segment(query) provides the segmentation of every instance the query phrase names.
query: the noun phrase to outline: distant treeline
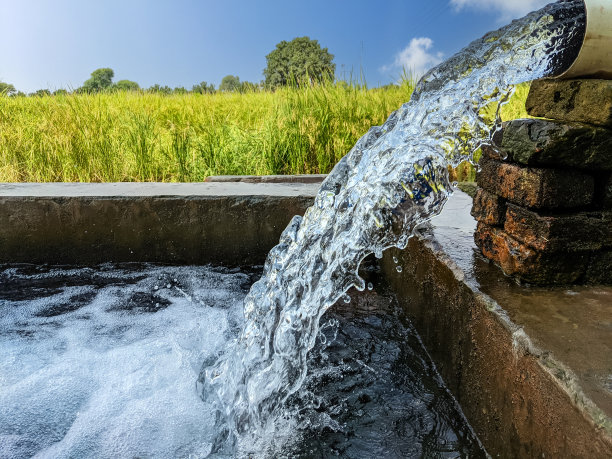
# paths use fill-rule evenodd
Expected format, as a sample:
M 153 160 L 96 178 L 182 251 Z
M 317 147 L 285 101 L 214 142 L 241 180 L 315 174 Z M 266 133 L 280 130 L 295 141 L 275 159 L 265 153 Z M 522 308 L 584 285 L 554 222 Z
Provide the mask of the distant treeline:
M 11 96 L 40 96 L 63 95 L 70 93 L 83 94 L 91 94 L 103 92 L 130 91 L 138 91 L 163 94 L 184 94 L 188 93 L 207 94 L 218 92 L 251 92 L 267 89 L 274 89 L 285 86 L 301 86 L 334 80 L 335 66 L 333 59 L 327 48 L 322 48 L 317 40 L 312 40 L 308 37 L 298 37 L 288 42 L 284 40 L 277 44 L 275 49 L 266 56 L 267 65 L 263 72 L 265 79 L 258 83 L 246 81 L 240 81 L 240 77 L 233 75 L 225 75 L 217 89 L 213 84 L 203 81 L 194 85 L 189 89 L 181 86 L 172 88 L 166 85 L 156 84 L 148 88 L 141 88 L 137 82 L 129 80 L 121 80 L 113 83 L 114 71 L 110 68 L 100 68 L 91 73 L 91 77 L 83 83 L 81 87 L 70 91 L 63 89 L 52 91 L 48 89 L 40 89 L 34 92 L 27 94 L 17 90 L 13 84 L 0 82 L 0 95 Z
M 223 78 L 219 87 L 215 88 L 214 84 L 203 81 L 194 85 L 189 89 L 181 86 L 177 87 L 170 87 L 166 85 L 155 84 L 147 88 L 141 88 L 137 82 L 124 79 L 113 83 L 114 71 L 110 68 L 99 68 L 92 73 L 90 78 L 84 82 L 83 86 L 73 90 L 59 89 L 54 91 L 47 89 L 41 89 L 27 94 L 16 89 L 12 84 L 0 82 L 0 94 L 11 97 L 28 96 L 32 97 L 41 96 L 53 96 L 71 94 L 89 94 L 105 92 L 128 91 L 140 91 L 149 93 L 172 94 L 184 94 L 188 93 L 205 94 L 219 92 L 249 92 L 261 90 L 265 87 L 265 82 L 255 83 L 240 80 L 238 76 L 228 75 Z

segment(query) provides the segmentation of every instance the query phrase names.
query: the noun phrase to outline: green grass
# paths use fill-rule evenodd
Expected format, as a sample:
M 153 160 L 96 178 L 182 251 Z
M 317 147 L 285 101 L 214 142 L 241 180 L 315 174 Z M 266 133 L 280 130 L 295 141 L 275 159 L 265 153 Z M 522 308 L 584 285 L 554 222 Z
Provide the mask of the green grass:
M 104 182 L 117 181 L 199 181 L 210 175 L 227 174 L 255 174 L 328 173 L 333 166 L 371 126 L 383 123 L 390 113 L 410 98 L 413 86 L 406 83 L 399 87 L 387 89 L 367 89 L 358 85 L 331 84 L 302 88 L 287 88 L 272 92 L 165 95 L 145 93 L 119 93 L 0 99 L 0 181 L 10 182 L 29 181 L 41 182 L 52 181 Z
M 408 81 L 398 87 L 375 89 L 341 83 L 299 88 L 286 88 L 271 92 L 166 95 L 137 92 L 41 97 L 0 97 L 0 182 L 33 182 L 200 181 L 210 175 L 234 174 L 243 175 L 328 173 L 333 166 L 371 126 L 382 124 L 391 113 L 410 98 L 414 85 Z M 516 103 L 504 107 L 507 114 Z M 512 113 L 521 111 L 514 107 Z

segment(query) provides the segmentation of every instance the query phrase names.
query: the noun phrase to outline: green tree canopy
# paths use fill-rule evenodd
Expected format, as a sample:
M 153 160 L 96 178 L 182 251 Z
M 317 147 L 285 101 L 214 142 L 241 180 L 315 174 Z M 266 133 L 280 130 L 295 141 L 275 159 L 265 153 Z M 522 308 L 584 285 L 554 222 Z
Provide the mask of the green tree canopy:
M 311 83 L 326 78 L 333 78 L 335 71 L 334 56 L 328 52 L 328 48 L 322 48 L 317 40 L 312 40 L 306 36 L 295 38 L 289 42 L 282 41 L 276 45 L 276 49 L 266 56 L 267 66 L 264 70 L 265 82 L 267 87 L 274 87 L 286 85 L 293 81 L 298 84 L 307 81 Z
M 92 72 L 90 79 L 86 80 L 82 88 L 86 92 L 99 92 L 103 90 L 108 89 L 112 86 L 112 79 L 114 76 L 114 71 L 109 68 L 100 68 Z
M 17 92 L 15 88 L 12 84 L 1 82 L 0 83 L 0 96 L 2 95 L 11 96 L 15 95 Z
M 228 75 L 223 78 L 219 87 L 219 91 L 229 91 L 227 92 L 240 91 L 241 89 L 241 84 L 239 76 Z
M 117 90 L 132 91 L 139 90 L 140 86 L 136 82 L 128 80 L 119 80 L 114 86 Z
M 192 92 L 202 94 L 210 93 L 214 93 L 215 92 L 215 88 L 213 84 L 208 84 L 208 83 L 204 81 L 192 87 Z

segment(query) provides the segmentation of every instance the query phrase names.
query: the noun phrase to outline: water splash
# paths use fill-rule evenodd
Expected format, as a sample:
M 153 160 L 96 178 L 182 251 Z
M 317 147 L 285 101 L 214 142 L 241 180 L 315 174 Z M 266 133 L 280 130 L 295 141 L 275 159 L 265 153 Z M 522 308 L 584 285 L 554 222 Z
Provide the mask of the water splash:
M 426 74 L 419 82 L 410 101 L 394 112 L 382 126 L 372 128 L 336 166 L 322 185 L 311 208 L 301 217 L 295 216 L 283 233 L 279 243 L 269 254 L 262 278 L 254 284 L 244 303 L 245 326 L 238 340 L 211 366 L 203 369 L 199 382 L 203 398 L 214 401 L 220 413 L 219 424 L 225 435 L 217 443 L 218 450 L 247 452 L 276 430 L 286 399 L 300 388 L 306 374 L 306 355 L 315 343 L 322 314 L 353 286 L 362 291 L 367 286 L 357 273 L 361 261 L 371 252 L 380 258 L 385 248 L 394 247 L 404 248 L 415 226 L 439 213 L 452 190 L 446 167 L 470 159 L 477 149 L 489 143 L 493 133 L 499 126 L 499 105 L 509 99 L 514 84 L 560 73 L 573 61 L 584 30 L 584 8 L 582 2 L 574 0 L 552 4 L 481 38 Z M 497 114 L 491 118 L 483 114 L 492 107 L 497 107 Z

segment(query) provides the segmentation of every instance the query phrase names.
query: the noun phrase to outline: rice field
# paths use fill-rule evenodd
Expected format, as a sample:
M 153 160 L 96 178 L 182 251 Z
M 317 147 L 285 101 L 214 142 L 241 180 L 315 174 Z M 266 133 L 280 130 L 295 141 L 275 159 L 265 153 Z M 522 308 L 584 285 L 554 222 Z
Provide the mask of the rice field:
M 245 93 L 185 94 L 170 95 L 142 92 L 121 92 L 94 94 L 72 94 L 37 97 L 0 97 L 0 182 L 202 181 L 209 175 L 243 175 L 328 173 L 334 165 L 372 125 L 380 125 L 396 109 L 410 98 L 414 84 L 406 80 L 401 86 L 369 89 L 364 86 L 340 82 L 307 87 Z M 516 102 L 504 107 L 504 118 L 520 117 L 527 89 L 518 88 Z M 470 167 L 459 178 L 470 174 Z

